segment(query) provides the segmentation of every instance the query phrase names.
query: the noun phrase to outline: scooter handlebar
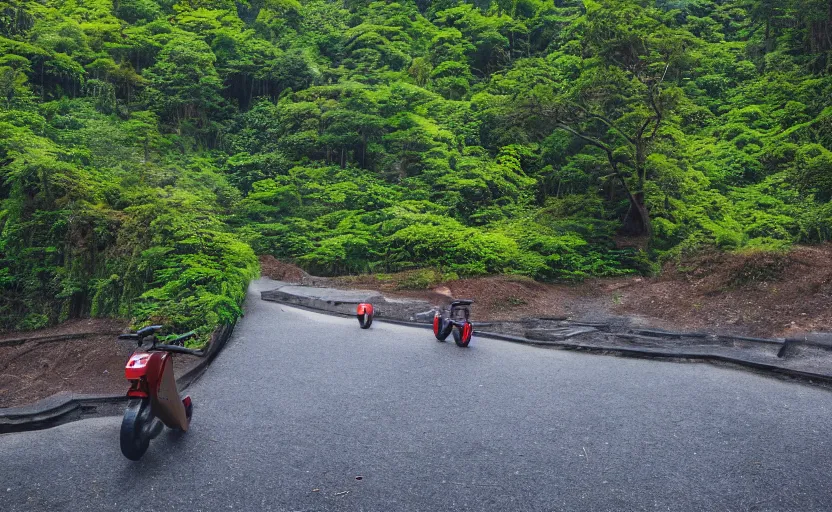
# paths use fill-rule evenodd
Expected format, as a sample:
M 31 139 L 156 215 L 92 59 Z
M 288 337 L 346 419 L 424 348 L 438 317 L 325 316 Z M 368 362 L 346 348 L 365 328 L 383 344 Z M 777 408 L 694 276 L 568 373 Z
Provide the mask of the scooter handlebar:
M 118 335 L 118 339 L 141 340 L 155 333 L 164 327 L 161 325 L 150 325 L 142 328 L 132 333 L 126 333 Z
M 198 350 L 185 348 L 183 345 L 185 340 L 193 337 L 196 335 L 196 331 L 190 331 L 179 336 L 162 344 L 157 344 L 153 347 L 157 350 L 161 350 L 176 353 L 186 354 L 201 357 L 205 355 L 204 350 Z
M 160 345 L 153 343 L 158 347 L 166 347 L 165 351 L 172 347 L 182 350 L 169 350 L 174 352 L 191 353 L 194 355 L 201 355 L 201 351 L 196 351 L 184 348 L 184 341 L 195 336 L 197 331 L 190 331 L 179 336 Z M 123 340 L 130 340 L 139 341 L 140 345 L 145 338 L 161 328 L 161 326 L 148 326 L 134 333 L 125 333 L 118 335 L 118 339 Z
M 201 357 L 205 356 L 205 352 L 201 350 L 190 349 L 176 345 L 157 344 L 153 348 L 153 350 L 165 351 L 170 352 L 191 355 Z
M 172 340 L 168 340 L 167 343 L 170 345 L 181 345 L 186 340 L 195 336 L 197 331 L 190 331 L 179 336 Z

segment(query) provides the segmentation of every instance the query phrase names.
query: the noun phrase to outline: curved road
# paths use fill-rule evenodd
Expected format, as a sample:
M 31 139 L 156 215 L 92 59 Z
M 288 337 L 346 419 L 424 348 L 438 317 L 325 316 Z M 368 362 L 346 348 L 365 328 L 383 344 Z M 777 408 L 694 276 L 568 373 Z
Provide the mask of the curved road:
M 42 431 L 0 436 L 0 510 L 180 510 L 197 511 L 242 510 L 457 511 L 461 510 L 620 511 L 807 511 L 832 509 L 832 446 L 829 433 L 832 394 L 823 390 L 705 364 L 684 364 L 627 359 L 534 348 L 475 337 L 468 350 L 434 341 L 429 331 L 379 323 L 362 332 L 354 320 L 319 315 L 258 300 L 262 281 L 252 284 L 245 316 L 224 352 L 189 391 L 195 402 L 195 420 L 187 436 L 162 433 L 138 464 L 122 458 L 118 445 L 119 417 L 93 418 Z

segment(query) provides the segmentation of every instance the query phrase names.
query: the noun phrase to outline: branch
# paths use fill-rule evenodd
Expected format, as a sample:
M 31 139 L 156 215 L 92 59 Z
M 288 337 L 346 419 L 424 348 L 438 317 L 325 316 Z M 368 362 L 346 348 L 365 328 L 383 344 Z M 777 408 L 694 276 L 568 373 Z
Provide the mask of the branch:
M 656 123 L 650 136 L 648 140 L 651 141 L 656 137 L 657 133 L 658 130 L 663 119 L 660 117 L 655 120 L 657 122 Z
M 661 123 L 663 119 L 663 114 L 656 103 L 655 95 L 651 91 L 650 98 L 650 102 L 656 115 L 655 120 L 655 125 L 651 135 L 648 140 L 652 141 L 655 137 Z M 645 123 L 645 129 L 646 127 L 648 123 Z M 650 119 L 647 120 L 650 121 Z
M 578 131 L 566 124 L 561 122 L 556 122 L 557 126 L 562 129 L 569 132 L 585 141 L 591 145 L 600 148 L 611 156 L 612 154 L 612 149 L 600 141 L 582 133 Z
M 669 69 L 670 64 L 669 60 L 666 65 L 665 69 L 662 76 L 656 87 L 659 87 L 663 82 Z
M 654 116 L 653 118 L 652 116 L 647 118 L 638 131 L 638 138 L 641 139 L 645 130 L 646 130 L 650 122 L 654 120 Z
M 651 87 L 649 94 L 651 106 L 656 114 L 655 121 L 655 125 L 651 134 L 648 140 L 652 141 L 655 137 L 663 119 L 663 114 L 656 101 L 656 93 L 660 94 L 660 87 L 664 80 L 669 69 L 670 62 L 667 62 L 665 69 L 661 78 L 658 83 Z M 647 120 L 644 125 L 644 129 L 646 129 L 651 119 Z
M 620 171 L 614 157 L 612 148 L 602 142 L 575 129 L 562 121 L 555 120 L 555 126 L 566 131 L 583 140 L 589 144 L 600 149 L 605 152 L 610 166 L 613 172 L 609 177 L 616 177 L 626 193 L 631 204 L 636 204 L 636 200 L 631 191 L 627 181 Z M 547 112 L 545 110 L 540 113 L 546 116 Z
M 605 177 L 616 177 L 627 195 L 629 200 L 635 205 L 636 201 L 624 176 L 622 175 L 614 158 L 612 149 L 599 141 L 593 138 L 581 133 L 565 124 L 558 122 L 557 126 L 573 134 L 586 141 L 590 144 L 603 150 L 606 154 L 613 173 Z
M 631 145 L 635 146 L 635 142 L 634 139 L 625 133 L 619 128 L 612 123 L 609 119 L 599 114 L 591 112 L 587 109 L 579 104 L 575 104 L 575 107 L 582 111 L 589 117 L 600 121 L 604 124 L 609 128 L 617 132 L 628 141 Z

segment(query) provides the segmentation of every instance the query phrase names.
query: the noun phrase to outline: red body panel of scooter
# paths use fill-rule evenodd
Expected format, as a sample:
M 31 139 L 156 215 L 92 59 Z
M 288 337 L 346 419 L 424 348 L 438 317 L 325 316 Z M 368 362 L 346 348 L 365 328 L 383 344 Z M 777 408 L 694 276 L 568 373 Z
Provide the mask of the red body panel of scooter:
M 169 353 L 159 352 L 136 353 L 128 360 L 125 370 L 125 376 L 131 383 L 131 387 L 127 394 L 131 397 L 142 398 L 150 398 L 153 412 L 166 426 L 187 431 L 189 423 L 183 402 L 179 395 L 173 373 L 172 359 Z
M 370 327 L 372 323 L 374 315 L 374 308 L 372 304 L 368 303 L 360 303 L 357 307 L 356 313 L 361 328 L 366 329 Z

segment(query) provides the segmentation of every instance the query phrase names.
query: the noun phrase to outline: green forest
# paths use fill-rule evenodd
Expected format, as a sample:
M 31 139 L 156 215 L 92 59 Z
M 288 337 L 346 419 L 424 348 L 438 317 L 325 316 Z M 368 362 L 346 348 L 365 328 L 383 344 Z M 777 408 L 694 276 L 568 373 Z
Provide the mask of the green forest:
M 657 272 L 662 262 L 701 250 L 783 250 L 794 244 L 821 243 L 832 238 L 832 5 L 831 0 L 337 0 L 0 0 L 0 329 L 34 329 L 76 317 L 113 317 L 162 322 L 177 330 L 198 329 L 203 334 L 238 317 L 248 281 L 258 275 L 257 255 L 272 255 L 317 275 L 382 273 L 429 267 L 444 279 L 490 274 L 520 274 L 542 281 L 578 281 L 588 277 Z

